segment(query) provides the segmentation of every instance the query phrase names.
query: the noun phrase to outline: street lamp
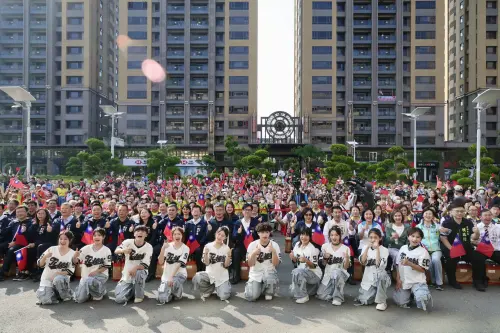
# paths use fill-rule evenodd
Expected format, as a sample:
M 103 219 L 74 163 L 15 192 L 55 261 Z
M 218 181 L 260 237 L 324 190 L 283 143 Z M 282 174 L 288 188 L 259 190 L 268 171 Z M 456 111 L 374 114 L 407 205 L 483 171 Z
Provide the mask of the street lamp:
M 417 107 L 410 113 L 402 113 L 402 115 L 406 116 L 412 119 L 414 123 L 414 148 L 414 167 L 416 171 L 417 168 L 417 130 L 416 123 L 418 118 L 423 115 L 431 109 L 430 107 Z M 413 174 L 413 178 L 416 179 L 417 171 Z
M 359 146 L 359 143 L 355 141 L 347 141 L 346 143 L 352 146 L 353 148 L 353 157 L 355 163 L 356 161 L 356 148 L 358 144 Z
M 117 110 L 115 107 L 108 105 L 103 105 L 105 106 L 100 106 L 103 111 L 105 114 L 105 116 L 110 117 L 112 122 L 111 145 L 111 150 L 112 158 L 116 157 L 115 156 L 114 152 L 115 144 L 114 127 L 115 123 L 115 119 L 121 118 L 119 117 L 125 113 L 123 112 L 117 112 Z
M 163 149 L 163 145 L 168 143 L 168 140 L 160 140 L 156 142 L 158 143 L 156 144 L 160 144 L 160 148 Z
M 26 139 L 26 177 L 29 181 L 31 170 L 31 120 L 30 116 L 31 108 L 31 102 L 37 101 L 28 91 L 23 88 L 19 86 L 4 86 L 0 88 L 0 89 L 12 98 L 15 102 L 12 108 L 19 108 L 26 107 L 27 111 Z
M 476 153 L 476 189 L 480 188 L 480 172 L 481 164 L 480 166 L 481 136 L 481 127 L 480 116 L 482 111 L 488 108 L 493 105 L 497 105 L 498 99 L 500 99 L 500 89 L 488 89 L 479 95 L 471 102 L 476 103 L 477 116 Z

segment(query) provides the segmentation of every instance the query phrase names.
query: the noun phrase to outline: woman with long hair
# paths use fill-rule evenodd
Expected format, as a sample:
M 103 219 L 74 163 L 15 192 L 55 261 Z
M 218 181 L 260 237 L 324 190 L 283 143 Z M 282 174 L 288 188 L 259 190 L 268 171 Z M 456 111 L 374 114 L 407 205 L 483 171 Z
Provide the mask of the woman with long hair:
M 42 305 L 57 304 L 60 300 L 65 301 L 72 300 L 74 294 L 70 287 L 70 277 L 74 274 L 75 264 L 78 260 L 78 256 L 70 247 L 74 237 L 72 231 L 64 231 L 59 236 L 59 245 L 51 247 L 45 251 L 38 261 L 38 266 L 43 269 L 39 287 L 36 293 L 38 300 L 37 304 Z
M 310 228 L 304 228 L 300 230 L 299 236 L 300 240 L 295 246 L 293 250 L 290 254 L 290 257 L 294 264 L 297 264 L 297 268 L 292 270 L 292 283 L 290 287 L 291 292 L 297 303 L 302 304 L 309 301 L 309 296 L 313 296 L 317 292 L 322 274 L 321 268 L 319 266 L 319 259 L 320 251 L 311 243 L 312 233 Z
M 389 259 L 392 264 L 390 267 L 390 271 L 396 265 L 396 261 L 399 251 L 402 246 L 406 245 L 408 236 L 407 232 L 409 228 L 407 225 L 403 224 L 403 215 L 400 210 L 395 210 L 391 215 L 391 223 L 387 226 L 386 230 L 385 239 L 385 243 L 389 251 Z
M 52 228 L 52 224 L 50 221 L 50 216 L 48 210 L 41 208 L 36 211 L 35 219 L 35 223 L 32 224 L 31 228 L 34 228 L 34 232 L 36 235 L 34 247 L 28 249 L 28 267 L 33 267 L 34 262 L 36 262 L 46 250 L 52 246 L 57 245 L 57 233 Z M 39 282 L 41 277 L 42 271 L 38 266 L 33 275 L 33 282 Z
M 403 217 L 403 224 L 408 227 L 410 227 L 413 221 L 413 217 L 411 213 L 411 210 L 406 205 L 402 205 L 398 207 L 398 209 L 401 213 Z
M 346 282 L 349 277 L 347 270 L 350 266 L 350 251 L 348 247 L 342 243 L 342 233 L 341 228 L 337 226 L 333 226 L 328 233 L 328 242 L 323 245 L 321 250 L 325 269 L 324 274 L 318 289 L 317 298 L 328 301 L 332 301 L 332 305 L 339 306 L 344 302 L 344 287 Z
M 192 218 L 191 211 L 191 207 L 187 204 L 182 207 L 182 215 L 180 216 L 183 220 L 186 224 L 186 222 L 191 220 Z
M 385 229 L 388 222 L 387 219 L 387 215 L 380 204 L 378 204 L 374 207 L 373 211 L 374 215 L 373 221 L 378 224 L 382 227 L 382 231 L 385 232 Z
M 187 278 L 186 264 L 189 256 L 189 247 L 183 243 L 184 231 L 181 227 L 173 227 L 172 232 L 173 242 L 165 241 L 161 250 L 158 260 L 159 263 L 164 263 L 163 273 L 161 279 L 161 283 L 158 290 L 157 300 L 161 305 L 168 303 L 174 299 L 182 299 L 183 285 Z
M 436 212 L 432 206 L 428 207 L 425 207 L 423 211 L 423 218 L 421 223 L 416 227 L 423 231 L 423 237 L 421 241 L 422 245 L 427 249 L 431 259 L 430 269 L 431 281 L 435 286 L 436 290 L 441 291 L 443 290 L 443 276 L 441 260 L 442 255 L 440 239 L 440 225 L 436 223 Z
M 382 235 L 380 229 L 373 228 L 368 232 L 369 245 L 365 247 L 360 257 L 360 263 L 365 266 L 359 294 L 355 301 L 355 306 L 366 305 L 377 303 L 376 309 L 380 311 L 386 310 L 387 306 L 387 288 L 391 285 L 391 280 L 386 271 L 385 271 L 389 254 L 387 249 L 381 245 Z
M 239 220 L 239 216 L 237 215 L 235 210 L 235 206 L 233 202 L 228 201 L 225 206 L 225 219 L 232 222 L 233 224 L 237 221 Z
M 215 241 L 205 245 L 203 252 L 203 261 L 206 266 L 205 271 L 197 272 L 192 281 L 193 282 L 194 290 L 199 290 L 203 301 L 207 298 L 211 296 L 214 291 L 216 291 L 218 297 L 224 301 L 228 300 L 231 295 L 231 285 L 229 281 L 229 274 L 228 269 L 231 264 L 231 250 L 227 244 L 229 235 L 229 229 L 226 227 L 220 227 L 216 232 Z
M 154 230 L 155 230 L 157 226 L 157 222 L 155 222 L 151 211 L 147 208 L 142 208 L 139 213 L 139 220 L 138 225 L 140 225 L 144 226 L 148 228 L 148 235 L 146 239 L 147 242 L 149 243 L 152 237 L 153 231 Z
M 362 217 L 362 222 L 358 224 L 357 229 L 360 240 L 358 250 L 360 254 L 365 247 L 369 245 L 370 243 L 368 236 L 369 231 L 374 228 L 379 229 L 383 235 L 382 226 L 377 223 L 373 221 L 374 215 L 372 210 L 368 208 L 363 212 Z

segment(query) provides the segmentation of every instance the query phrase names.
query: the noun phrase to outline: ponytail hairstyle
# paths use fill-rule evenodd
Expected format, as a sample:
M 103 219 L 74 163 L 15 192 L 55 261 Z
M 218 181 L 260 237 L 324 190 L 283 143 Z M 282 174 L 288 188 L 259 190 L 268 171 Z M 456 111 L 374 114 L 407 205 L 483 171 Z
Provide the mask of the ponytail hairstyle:
M 373 233 L 378 236 L 379 240 L 379 245 L 381 245 L 382 237 L 382 233 L 379 229 L 375 228 L 371 228 L 368 234 L 369 237 L 372 233 Z

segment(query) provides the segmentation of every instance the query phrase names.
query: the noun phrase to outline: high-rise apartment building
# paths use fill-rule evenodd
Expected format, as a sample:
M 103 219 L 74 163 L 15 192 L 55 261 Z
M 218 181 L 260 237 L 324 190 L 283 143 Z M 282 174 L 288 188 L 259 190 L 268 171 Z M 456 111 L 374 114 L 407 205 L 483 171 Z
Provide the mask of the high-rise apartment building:
M 295 115 L 304 117 L 306 142 L 327 148 L 331 144 L 354 140 L 364 147 L 383 148 L 393 145 L 411 146 L 415 134 L 419 146 L 427 147 L 444 146 L 444 118 L 447 95 L 446 60 L 446 1 L 398 0 L 352 0 L 322 1 L 296 0 L 295 25 Z M 417 106 L 430 106 L 429 112 L 417 120 L 417 133 L 413 132 L 410 120 L 401 114 L 411 112 Z
M 475 143 L 477 138 L 477 114 L 475 106 L 472 102 L 478 93 L 488 88 L 500 88 L 500 67 L 499 63 L 500 45 L 499 27 L 498 23 L 500 3 L 496 0 L 449 0 L 449 118 L 449 140 L 461 142 Z M 482 131 L 482 144 L 491 147 L 498 147 L 500 115 L 498 105 L 493 105 L 482 114 L 480 119 Z
M 250 115 L 257 109 L 257 1 L 226 0 L 146 1 L 133 1 L 120 0 L 120 10 L 119 29 L 121 34 L 126 34 L 135 41 L 129 46 L 125 56 L 120 57 L 119 90 L 118 95 L 119 111 L 126 113 L 119 122 L 118 131 L 127 135 L 129 143 L 143 146 L 156 145 L 158 140 L 165 140 L 181 149 L 198 156 L 224 149 L 224 135 L 233 135 L 242 143 L 248 143 Z M 158 84 L 146 81 L 141 71 L 141 61 L 147 58 L 152 58 L 160 63 L 167 71 L 167 80 Z
M 63 0 L 57 1 L 35 0 L 7 0 L 0 3 L 0 85 L 21 86 L 28 90 L 36 99 L 31 108 L 32 142 L 34 146 L 63 146 L 82 145 L 87 138 L 101 135 L 103 128 L 102 115 L 99 108 L 99 104 L 111 104 L 114 99 L 114 79 L 117 72 L 116 62 L 118 55 L 115 50 L 114 41 L 117 31 L 114 24 L 118 8 L 114 0 L 106 1 L 93 0 L 83 1 Z M 11 100 L 2 94 L 0 101 L 0 144 L 5 145 L 17 145 L 25 143 L 23 127 L 26 122 L 26 115 L 20 109 L 11 109 Z
M 109 118 L 104 117 L 99 105 L 114 105 L 123 115 L 116 121 L 115 134 L 132 147 L 156 146 L 160 139 L 197 156 L 224 150 L 224 136 L 233 135 L 241 143 L 248 143 L 251 117 L 257 110 L 257 1 L 223 0 L 5 0 L 0 3 L 0 85 L 17 85 L 25 87 L 37 99 L 32 108 L 32 140 L 34 144 L 55 147 L 82 146 L 88 137 L 110 137 Z M 25 122 L 22 111 L 11 109 L 11 100 L 2 94 L 0 98 L 0 145 L 22 145 Z M 160 83 L 153 83 L 145 78 L 140 66 L 145 59 L 154 59 L 167 70 L 167 79 Z M 130 41 L 119 48 L 115 40 L 121 35 L 130 37 Z

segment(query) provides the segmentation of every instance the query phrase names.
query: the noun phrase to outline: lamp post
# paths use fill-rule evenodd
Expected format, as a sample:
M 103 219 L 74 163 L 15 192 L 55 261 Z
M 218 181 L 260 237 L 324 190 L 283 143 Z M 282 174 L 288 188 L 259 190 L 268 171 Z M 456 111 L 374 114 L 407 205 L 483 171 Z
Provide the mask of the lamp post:
M 355 141 L 347 141 L 346 143 L 352 146 L 353 148 L 353 157 L 355 163 L 356 161 L 356 148 L 358 144 L 359 146 L 359 143 Z
M 417 131 L 416 122 L 419 117 L 423 115 L 430 110 L 430 107 L 417 107 L 410 113 L 402 113 L 402 115 L 406 116 L 412 119 L 414 123 L 414 136 L 413 140 L 414 156 L 414 165 L 415 171 L 417 168 Z M 413 175 L 414 181 L 416 178 L 417 174 L 416 170 Z
M 480 162 L 481 154 L 481 122 L 480 120 L 481 112 L 493 105 L 497 105 L 498 101 L 500 98 L 500 89 L 489 89 L 479 94 L 472 102 L 476 104 L 477 116 L 476 153 L 476 189 L 480 188 L 480 174 L 481 166 Z
M 19 86 L 4 86 L 0 88 L 0 89 L 13 99 L 15 103 L 12 107 L 15 108 L 19 108 L 24 106 L 27 110 L 26 140 L 26 177 L 28 181 L 30 179 L 31 169 L 31 119 L 30 115 L 31 109 L 31 102 L 37 101 L 28 91 L 23 88 Z
M 163 145 L 168 143 L 168 140 L 159 140 L 158 142 L 157 140 L 157 144 L 159 144 L 161 149 L 163 149 Z
M 112 122 L 112 126 L 111 141 L 110 146 L 111 144 L 111 150 L 112 158 L 116 157 L 115 156 L 115 140 L 114 131 L 115 119 L 119 119 L 121 115 L 125 113 L 121 112 L 117 112 L 117 110 L 115 107 L 108 105 L 103 105 L 105 106 L 100 106 L 103 111 L 106 115 L 104 116 L 110 117 Z

